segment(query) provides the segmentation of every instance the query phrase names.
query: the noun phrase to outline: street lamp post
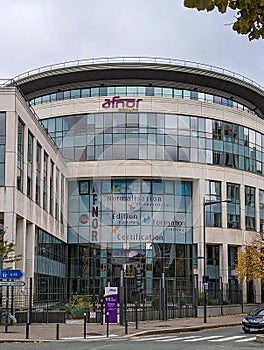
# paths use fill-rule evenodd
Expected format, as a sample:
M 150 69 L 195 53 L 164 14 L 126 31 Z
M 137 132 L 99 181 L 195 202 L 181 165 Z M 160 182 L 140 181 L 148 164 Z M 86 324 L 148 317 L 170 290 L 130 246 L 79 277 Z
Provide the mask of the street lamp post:
M 207 203 L 204 196 L 203 203 L 203 244 L 204 254 L 203 258 L 204 262 L 204 274 L 203 278 L 204 294 L 204 323 L 207 323 L 207 296 L 208 286 L 207 267 L 207 261 L 206 242 L 206 206 L 215 204 L 219 204 L 225 202 L 229 203 L 233 200 L 229 198 L 224 200 L 208 201 Z

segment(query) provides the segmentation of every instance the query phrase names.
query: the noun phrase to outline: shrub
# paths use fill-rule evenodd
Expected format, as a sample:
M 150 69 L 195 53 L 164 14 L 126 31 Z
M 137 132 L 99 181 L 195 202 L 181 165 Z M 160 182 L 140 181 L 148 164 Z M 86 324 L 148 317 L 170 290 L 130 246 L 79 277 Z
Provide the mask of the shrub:
M 85 295 L 73 295 L 70 303 L 66 305 L 66 313 L 68 318 L 69 318 L 75 319 L 82 318 L 84 313 L 90 310 L 91 306 L 91 299 L 89 296 Z

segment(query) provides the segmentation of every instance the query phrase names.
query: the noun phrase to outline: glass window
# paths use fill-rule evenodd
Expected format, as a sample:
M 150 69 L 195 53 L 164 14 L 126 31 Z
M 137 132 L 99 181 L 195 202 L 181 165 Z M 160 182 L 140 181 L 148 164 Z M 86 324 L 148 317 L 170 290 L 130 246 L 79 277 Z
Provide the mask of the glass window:
M 190 96 L 191 100 L 198 100 L 198 92 L 196 91 L 191 91 L 190 93 L 191 95 Z
M 222 215 L 221 208 L 221 183 L 217 181 L 206 180 L 205 204 L 206 202 L 205 208 L 205 215 L 206 213 L 205 222 L 206 226 L 217 227 L 221 227 L 222 223 L 222 220 L 221 215 Z M 214 204 L 210 204 L 208 203 L 214 201 L 219 202 L 219 203 Z
M 101 86 L 99 90 L 100 90 L 100 96 L 107 96 L 107 87 Z
M 91 88 L 91 97 L 95 97 L 99 96 L 99 88 Z
M 264 232 L 264 190 L 259 190 L 259 210 L 260 214 L 259 212 L 260 220 L 260 232 Z
M 85 88 L 87 89 L 81 89 L 81 97 L 90 97 L 91 95 L 91 89 L 89 88 Z
M 183 98 L 189 100 L 191 99 L 191 91 L 187 90 L 183 90 Z
M 231 183 L 227 183 L 227 198 L 232 200 L 232 202 L 228 203 L 227 204 L 227 227 L 229 228 L 240 229 L 240 185 L 238 184 Z
M 23 187 L 24 167 L 24 124 L 19 118 L 18 120 L 17 139 L 18 139 L 17 146 L 17 188 L 21 191 L 23 192 Z
M 89 181 L 79 181 L 79 194 L 81 195 L 85 195 L 89 194 Z
M 135 86 L 128 86 L 127 89 L 127 95 L 130 96 L 137 96 L 138 94 L 137 87 Z
M 75 90 L 71 90 L 71 97 L 72 99 L 76 98 L 80 98 L 81 96 L 81 90 L 79 89 L 73 89 Z
M 168 129 L 174 128 L 175 130 L 177 127 L 177 118 L 176 120 L 175 115 L 171 115 L 167 114 L 165 116 L 165 128 Z
M 163 88 L 163 96 L 166 97 L 171 98 L 173 93 L 173 90 L 170 88 Z
M 41 149 L 42 149 L 40 144 L 38 143 L 37 142 L 36 155 L 36 189 L 35 200 L 38 205 L 40 205 L 40 185 L 41 167 Z
M 64 91 L 64 99 L 66 100 L 71 99 L 71 90 L 66 90 L 68 91 Z
M 116 89 L 116 95 L 119 96 L 125 96 L 127 95 L 126 91 L 126 87 L 125 86 L 121 87 L 123 86 L 117 86 Z
M 173 94 L 174 98 L 183 98 L 183 90 L 178 89 L 174 89 L 173 92 L 174 96 Z
M 154 96 L 154 87 L 150 86 L 149 86 L 145 88 L 146 90 L 145 89 L 146 93 L 146 96 Z
M 219 266 L 219 246 L 217 245 L 207 245 L 207 263 L 208 265 Z
M 249 186 L 245 186 L 245 218 L 246 230 L 254 230 L 256 229 L 255 222 L 255 188 Z
M 154 90 L 154 96 L 158 97 L 162 97 L 162 88 L 158 87 L 155 87 Z

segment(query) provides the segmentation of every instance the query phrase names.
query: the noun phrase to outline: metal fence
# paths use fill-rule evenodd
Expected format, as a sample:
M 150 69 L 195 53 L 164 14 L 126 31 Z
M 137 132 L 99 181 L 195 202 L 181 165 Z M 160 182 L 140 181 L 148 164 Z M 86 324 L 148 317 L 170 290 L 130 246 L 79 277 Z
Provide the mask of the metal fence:
M 157 279 L 153 285 L 153 294 L 146 294 L 144 291 L 140 293 L 134 293 L 134 287 L 132 282 L 128 284 L 127 289 L 122 292 L 127 295 L 127 299 L 121 297 L 119 307 L 122 319 L 125 310 L 128 322 L 135 322 L 136 316 L 139 321 L 156 320 L 164 320 L 173 318 L 192 317 L 197 317 L 199 314 L 198 309 L 203 307 L 204 299 L 204 292 L 201 285 L 198 289 L 198 283 L 194 277 L 194 281 L 183 279 L 179 279 L 176 281 L 172 279 Z M 34 295 L 34 291 L 27 285 L 23 287 L 9 287 L 7 295 L 7 287 L 0 287 L 1 311 L 5 315 L 7 310 L 9 314 L 14 315 L 22 322 L 27 322 L 29 318 L 34 322 L 51 322 L 55 316 L 61 320 L 65 317 L 65 306 L 70 300 L 64 297 L 62 298 L 49 298 L 50 293 L 42 297 Z M 230 281 L 229 284 L 223 284 L 221 278 L 217 280 L 209 281 L 207 296 L 207 306 L 212 308 L 217 307 L 225 308 L 231 306 L 238 305 L 243 307 L 243 294 L 242 285 L 236 281 Z M 103 292 L 95 297 L 97 301 L 92 303 L 92 309 L 88 311 L 93 311 L 97 314 L 103 315 L 104 311 L 103 298 Z M 248 296 L 247 303 L 256 303 L 256 293 L 254 289 L 254 285 L 249 283 L 247 294 Z M 119 289 L 120 297 L 122 291 Z

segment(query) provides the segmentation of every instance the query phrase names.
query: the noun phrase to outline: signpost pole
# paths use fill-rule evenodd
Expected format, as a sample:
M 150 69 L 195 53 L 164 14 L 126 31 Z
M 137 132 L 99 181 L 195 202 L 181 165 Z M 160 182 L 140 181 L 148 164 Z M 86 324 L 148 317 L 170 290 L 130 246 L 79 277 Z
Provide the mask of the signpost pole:
M 9 286 L 7 286 L 6 289 L 6 306 L 5 321 L 5 333 L 8 333 L 8 314 L 9 298 Z

